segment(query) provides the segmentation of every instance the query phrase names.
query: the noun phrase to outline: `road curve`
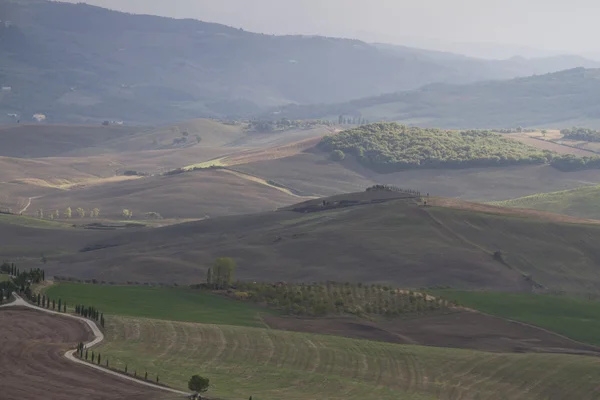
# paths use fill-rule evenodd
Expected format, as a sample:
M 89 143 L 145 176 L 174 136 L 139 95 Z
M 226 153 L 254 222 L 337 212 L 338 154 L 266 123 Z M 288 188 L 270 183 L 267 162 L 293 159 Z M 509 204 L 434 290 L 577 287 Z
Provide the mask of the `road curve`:
M 85 318 L 70 314 L 62 313 L 42 308 L 34 305 L 27 302 L 17 294 L 13 293 L 14 300 L 10 303 L 0 306 L 0 308 L 11 307 L 25 307 L 47 313 L 64 317 L 77 319 L 86 324 L 91 330 L 95 338 L 90 342 L 84 344 L 84 348 L 88 349 L 100 343 L 104 340 L 104 336 L 102 332 L 98 327 L 94 321 Z M 63 355 L 69 360 L 85 366 L 102 372 L 111 375 L 143 385 L 176 394 L 188 396 L 190 393 L 169 388 L 144 381 L 110 370 L 103 368 L 100 366 L 86 362 L 74 356 L 76 350 L 69 350 Z

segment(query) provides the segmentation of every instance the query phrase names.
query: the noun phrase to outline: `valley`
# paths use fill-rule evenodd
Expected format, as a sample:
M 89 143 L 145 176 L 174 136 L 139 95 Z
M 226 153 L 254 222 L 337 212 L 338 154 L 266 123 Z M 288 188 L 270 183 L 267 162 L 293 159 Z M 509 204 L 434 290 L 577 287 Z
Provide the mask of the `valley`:
M 595 28 L 573 10 L 562 9 L 561 30 L 547 7 L 504 4 L 491 14 L 487 7 L 451 7 L 442 1 L 418 13 L 419 4 L 361 5 L 357 2 L 329 8 L 296 1 L 281 5 L 233 0 L 226 7 L 218 2 L 183 2 L 175 7 L 156 2 L 113 2 L 114 11 L 99 1 L 0 0 L 0 400 L 44 399 L 345 400 L 596 400 L 600 398 L 600 162 L 600 55 L 582 51 Z M 448 40 L 478 36 L 480 50 L 517 47 L 483 42 L 493 36 L 526 46 L 506 59 L 485 59 L 433 50 L 388 43 L 368 43 L 357 38 L 385 36 L 385 29 Z M 536 39 L 529 29 L 543 34 L 544 44 L 571 49 L 573 54 L 525 48 Z M 350 38 L 322 36 L 344 30 Z
M 45 368 L 65 371 L 99 399 L 120 396 L 163 399 L 181 398 L 172 393 L 119 379 L 119 375 L 150 383 L 156 379 L 176 391 L 186 392 L 188 377 L 197 372 L 210 378 L 209 398 L 310 399 L 316 397 L 360 399 L 375 395 L 379 398 L 440 399 L 490 398 L 543 399 L 549 394 L 594 399 L 598 389 L 592 379 L 599 364 L 595 313 L 600 285 L 596 267 L 600 220 L 568 196 L 560 196 L 582 212 L 575 214 L 558 208 L 514 207 L 527 201 L 506 199 L 566 187 L 587 200 L 589 182 L 598 183 L 596 169 L 563 172 L 548 164 L 467 167 L 462 169 L 422 168 L 381 173 L 366 166 L 350 152 L 337 162 L 321 147 L 326 135 L 340 135 L 344 129 L 326 126 L 273 133 L 257 133 L 227 121 L 195 120 L 173 126 L 146 128 L 76 147 L 80 127 L 70 133 L 71 147 L 33 158 L 18 157 L 20 142 L 4 141 L 8 168 L 1 170 L 3 206 L 20 212 L 0 214 L 1 255 L 24 271 L 43 267 L 47 279 L 26 289 L 33 303 L 48 298 L 46 308 L 69 304 L 66 313 L 77 313 L 84 306 L 100 310 L 105 341 L 79 354 L 83 365 L 74 366 L 59 355 L 76 344 L 64 343 L 41 361 Z M 61 317 L 7 307 L 0 308 L 0 315 L 12 328 L 26 325 L 61 323 Z M 206 286 L 209 272 L 223 256 L 236 264 L 234 281 L 224 291 Z M 292 297 L 253 300 L 253 281 L 275 294 L 283 286 Z M 108 364 L 116 376 L 86 367 L 90 350 Z M 70 400 L 71 392 L 58 381 L 49 392 L 51 398 Z M 96 386 L 115 378 L 119 383 L 111 396 L 97 392 Z M 10 338 L 15 348 L 32 348 L 33 337 Z M 185 132 L 203 137 L 195 143 L 172 145 Z M 0 280 L 0 288 L 19 280 L 21 272 Z M 542 148 L 518 146 L 531 154 L 545 154 Z M 324 314 L 313 315 L 309 303 L 327 310 Z M 500 142 L 512 147 L 515 139 L 508 133 Z M 321 307 L 316 293 L 328 293 Z M 27 368 L 13 382 L 30 376 Z M 473 201 L 507 200 L 491 204 Z M 98 376 L 88 384 L 85 376 Z M 68 327 L 73 335 L 80 327 Z

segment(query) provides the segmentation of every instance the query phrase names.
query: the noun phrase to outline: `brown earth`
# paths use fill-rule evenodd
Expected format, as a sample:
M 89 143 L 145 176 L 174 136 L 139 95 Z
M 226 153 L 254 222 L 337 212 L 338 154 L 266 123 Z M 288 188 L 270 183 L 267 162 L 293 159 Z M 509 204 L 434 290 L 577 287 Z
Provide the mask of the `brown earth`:
M 234 167 L 238 170 L 286 185 L 306 195 L 330 196 L 335 194 L 361 191 L 374 184 L 386 184 L 418 190 L 422 193 L 429 193 L 434 196 L 453 197 L 474 201 L 501 201 L 541 193 L 572 189 L 583 186 L 600 184 L 600 175 L 597 170 L 562 172 L 548 165 L 518 166 L 490 168 L 475 168 L 447 170 L 437 169 L 419 169 L 383 174 L 379 174 L 361 165 L 349 156 L 341 163 L 330 161 L 327 154 L 313 149 L 288 158 L 253 162 Z
M 550 139 L 555 140 L 559 140 L 562 135 L 559 134 L 558 137 L 548 137 L 548 139 L 544 139 L 541 134 L 529 133 L 519 133 L 517 134 L 508 134 L 506 137 L 526 144 L 539 149 L 552 151 L 561 154 L 573 154 L 581 157 L 588 156 L 586 157 L 596 156 L 597 154 L 589 150 L 564 145 L 550 141 Z M 586 143 L 584 142 L 570 141 L 566 140 L 564 141 L 574 146 L 579 143 Z
M 37 209 L 50 210 L 81 207 L 88 211 L 94 208 L 99 208 L 103 218 L 122 218 L 122 209 L 132 210 L 135 219 L 144 219 L 143 214 L 150 212 L 157 212 L 165 218 L 203 218 L 206 214 L 211 217 L 268 211 L 298 202 L 298 198 L 279 189 L 232 174 L 224 170 L 199 170 L 171 176 L 156 176 L 140 178 L 132 181 L 118 181 L 68 190 L 55 191 L 33 200 L 27 214 L 35 216 Z M 74 223 L 92 220 L 88 218 L 84 220 L 73 219 Z
M 600 220 L 579 218 L 565 215 L 530 209 L 518 208 L 511 208 L 498 206 L 487 204 L 463 201 L 453 198 L 443 198 L 431 197 L 427 200 L 429 205 L 465 210 L 483 213 L 488 213 L 498 215 L 514 216 L 522 218 L 531 218 L 563 223 L 588 224 L 600 224 Z
M 83 324 L 75 320 L 53 316 L 32 310 L 11 308 L 12 309 L 0 309 L 0 383 L 0 397 L 4 400 L 39 399 L 58 400 L 77 400 L 82 398 L 95 400 L 124 399 L 161 399 L 174 398 L 158 391 L 81 366 L 67 360 L 63 355 L 66 350 L 74 348 L 77 343 L 91 340 L 92 334 Z
M 577 354 L 600 356 L 600 349 L 593 346 L 582 344 L 543 329 L 471 311 L 459 311 L 449 314 L 441 314 L 402 319 L 384 320 L 372 322 L 355 318 L 303 318 L 266 316 L 262 319 L 273 329 L 333 335 L 394 343 L 453 348 L 460 348 L 503 353 L 518 352 L 539 352 Z

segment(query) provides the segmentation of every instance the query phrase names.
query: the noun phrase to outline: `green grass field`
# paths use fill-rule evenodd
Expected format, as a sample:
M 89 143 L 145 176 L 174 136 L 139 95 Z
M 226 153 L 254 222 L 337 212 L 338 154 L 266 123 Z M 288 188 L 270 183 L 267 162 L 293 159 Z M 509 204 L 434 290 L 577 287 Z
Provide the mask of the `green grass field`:
M 600 219 L 600 186 L 588 186 L 571 190 L 548 193 L 542 193 L 520 198 L 499 202 L 491 203 L 493 204 L 508 207 L 532 209 L 583 218 L 596 219 Z
M 600 301 L 593 301 L 580 298 L 561 296 L 509 293 L 456 291 L 452 290 L 438 290 L 431 293 L 456 301 L 461 305 L 478 310 L 485 313 L 534 325 L 563 335 L 578 341 L 600 346 Z
M 4 274 L 0 274 L 0 282 L 4 282 L 10 280 L 9 275 Z
M 48 229 L 68 229 L 72 227 L 71 224 L 56 221 L 46 220 L 25 216 L 12 215 L 4 214 L 0 214 L 0 224 L 5 224 L 16 225 L 33 228 Z
M 98 348 L 103 359 L 109 359 L 112 366 L 123 369 L 126 363 L 130 373 L 137 371 L 138 375 L 147 371 L 151 380 L 159 374 L 161 381 L 185 391 L 187 381 L 192 374 L 200 374 L 212 380 L 208 396 L 226 399 L 247 399 L 251 394 L 255 400 L 364 399 L 398 400 L 473 399 L 523 400 L 542 399 L 596 399 L 600 397 L 600 386 L 597 382 L 600 366 L 600 358 L 549 354 L 501 354 L 440 348 L 398 345 L 371 341 L 245 327 L 208 325 L 111 316 L 107 321 L 107 342 Z
M 274 311 L 259 307 L 251 304 L 229 299 L 207 292 L 182 288 L 163 288 L 155 287 L 90 285 L 67 283 L 59 283 L 48 288 L 45 293 L 52 298 L 61 299 L 71 305 L 79 304 L 93 306 L 97 308 L 107 315 L 117 315 L 139 317 L 145 317 L 168 320 L 244 326 L 264 326 L 259 317 L 259 313 L 274 314 Z

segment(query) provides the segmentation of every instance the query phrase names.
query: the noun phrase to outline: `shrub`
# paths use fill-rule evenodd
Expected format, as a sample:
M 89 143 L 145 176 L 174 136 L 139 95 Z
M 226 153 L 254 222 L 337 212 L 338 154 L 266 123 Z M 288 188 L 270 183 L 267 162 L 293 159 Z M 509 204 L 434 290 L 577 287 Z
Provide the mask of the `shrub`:
M 343 151 L 339 150 L 334 150 L 330 155 L 330 159 L 337 162 L 343 161 L 345 158 L 345 154 Z

